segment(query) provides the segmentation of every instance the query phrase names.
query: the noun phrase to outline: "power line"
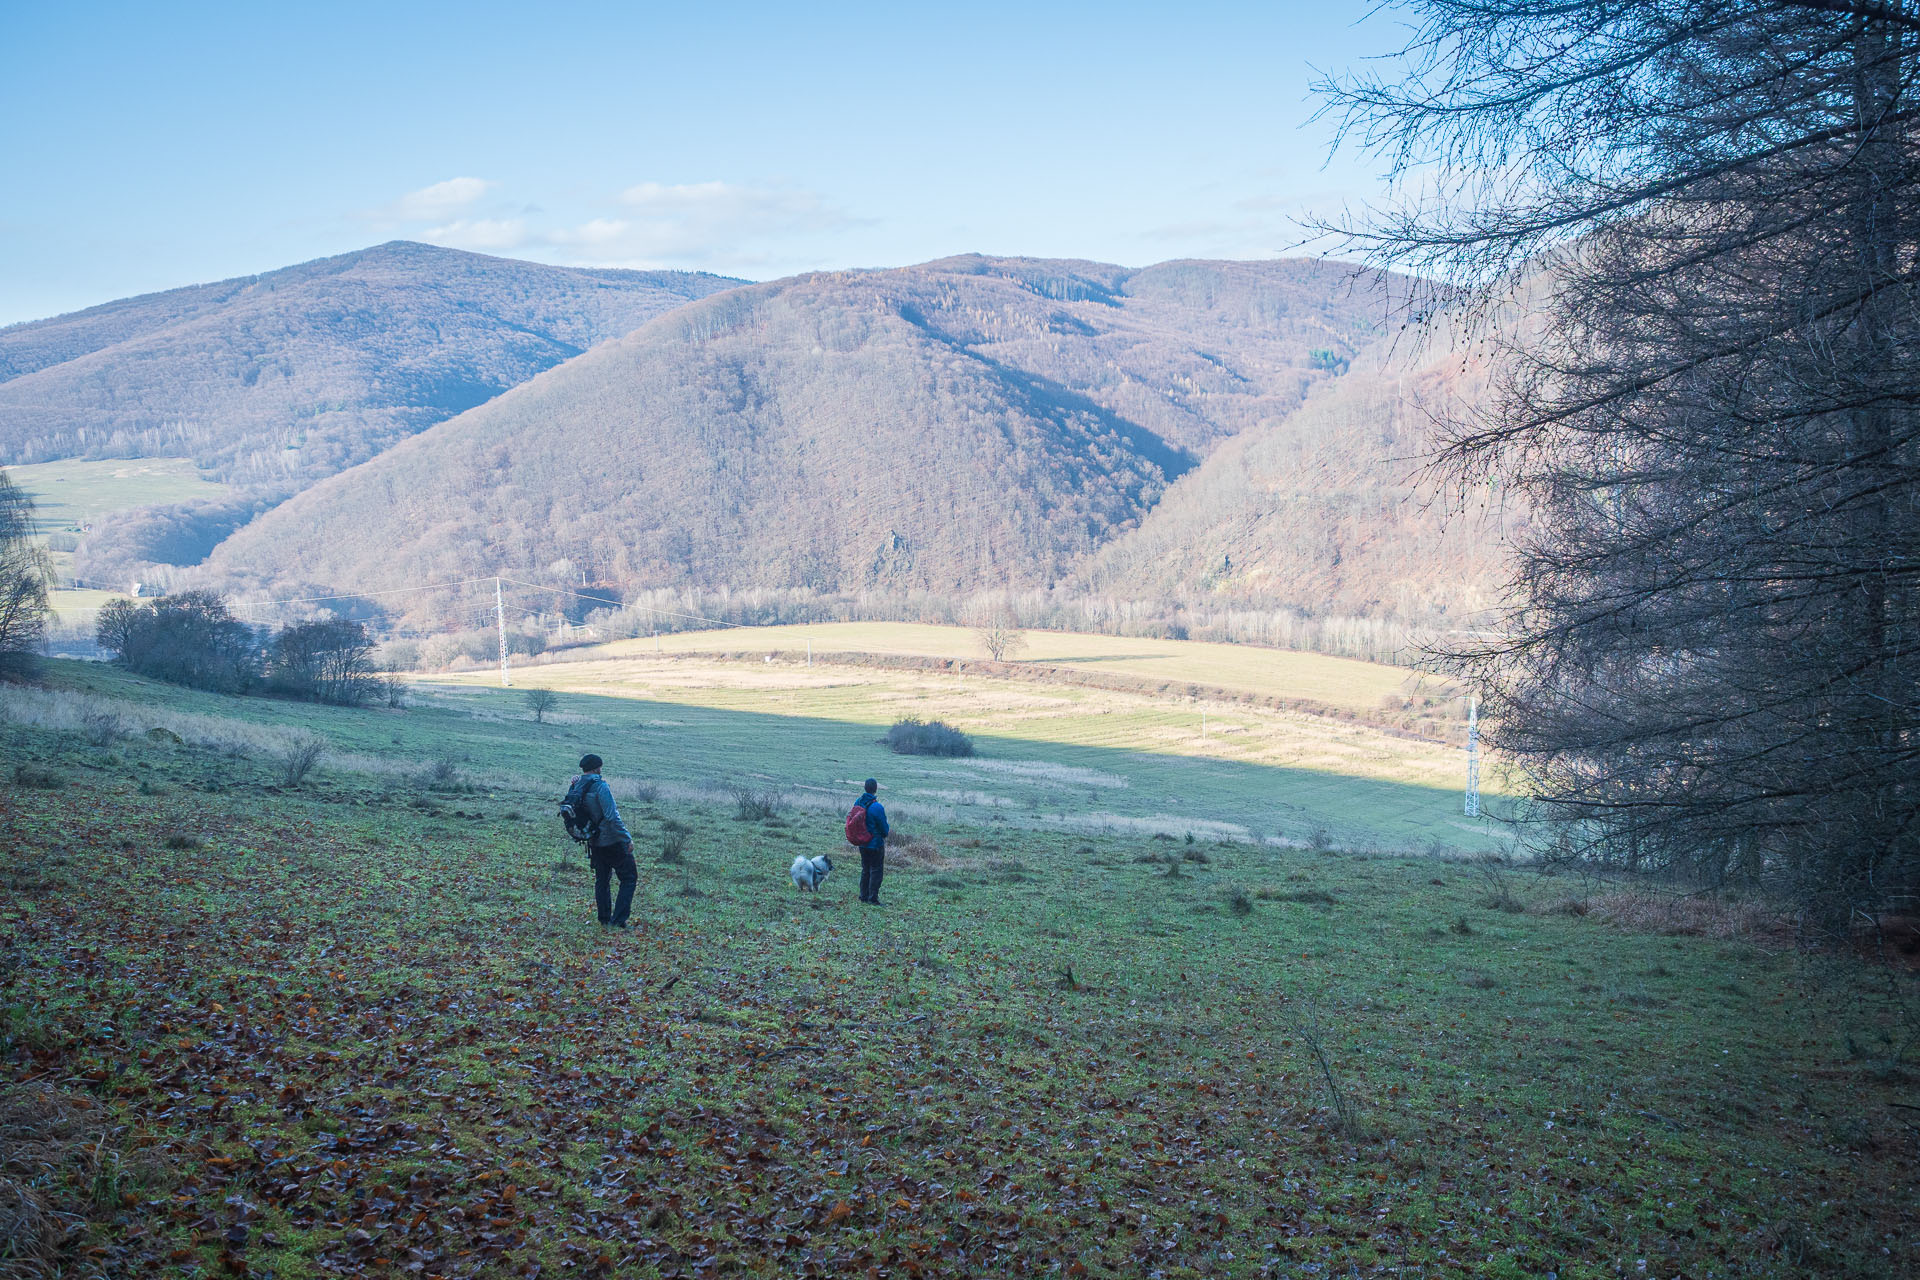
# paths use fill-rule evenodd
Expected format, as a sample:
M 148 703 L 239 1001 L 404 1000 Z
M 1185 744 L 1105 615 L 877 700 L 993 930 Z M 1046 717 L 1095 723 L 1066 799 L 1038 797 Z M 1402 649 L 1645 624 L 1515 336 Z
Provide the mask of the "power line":
M 277 600 L 236 601 L 241 607 L 249 607 L 286 604 L 326 602 L 340 600 L 363 599 L 422 591 L 446 589 L 495 581 L 493 577 L 480 578 L 397 588 L 379 591 L 355 592 L 315 597 L 293 598 Z
M 627 603 L 576 591 L 569 588 L 537 585 L 513 579 L 501 579 L 506 582 L 533 590 L 561 593 L 619 608 L 628 608 L 661 616 L 708 623 L 720 628 L 751 629 L 749 625 L 641 605 Z
M 247 611 L 262 607 L 368 599 L 494 583 L 496 587 L 496 616 L 503 610 L 498 588 L 503 583 L 533 591 L 561 594 L 615 608 L 629 609 L 661 617 L 703 623 L 722 629 L 752 629 L 752 625 L 628 602 L 559 586 L 538 584 L 496 575 L 487 577 L 442 582 L 371 591 L 349 592 L 318 596 L 260 600 L 235 600 L 235 607 Z M 56 609 L 59 614 L 100 613 L 104 607 Z M 476 623 L 485 616 L 484 606 L 471 606 Z

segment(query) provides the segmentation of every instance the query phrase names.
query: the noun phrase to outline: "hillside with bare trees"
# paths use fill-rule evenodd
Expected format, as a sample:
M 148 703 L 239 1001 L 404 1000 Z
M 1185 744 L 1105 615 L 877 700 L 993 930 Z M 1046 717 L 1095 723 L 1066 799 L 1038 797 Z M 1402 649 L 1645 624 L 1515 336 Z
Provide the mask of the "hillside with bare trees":
M 673 308 L 741 282 L 700 273 L 568 269 L 402 241 L 250 277 L 125 299 L 80 312 L 0 329 L 0 462 L 24 462 L 69 457 L 189 456 L 214 478 L 251 488 L 291 491 L 373 457 L 381 450 Z
M 499 571 L 625 591 L 666 585 L 953 591 L 1053 584 L 1141 519 L 1171 483 L 1237 434 L 1283 421 L 1377 337 L 1394 303 L 1385 277 L 1320 262 L 1170 263 L 1137 271 L 1094 263 L 962 257 L 899 270 L 831 273 L 742 288 L 686 306 L 321 484 L 243 529 L 216 552 L 211 566 L 225 581 L 367 590 Z
M 1141 524 L 1100 550 L 1075 577 L 1090 594 L 1286 604 L 1306 612 L 1427 622 L 1469 619 L 1498 604 L 1507 569 L 1507 542 L 1525 518 L 1497 489 L 1442 487 L 1429 474 L 1436 418 L 1486 395 L 1488 374 L 1483 354 L 1444 325 L 1429 334 L 1388 337 L 1356 359 L 1350 373 L 1317 389 L 1297 412 L 1238 435 L 1177 481 Z

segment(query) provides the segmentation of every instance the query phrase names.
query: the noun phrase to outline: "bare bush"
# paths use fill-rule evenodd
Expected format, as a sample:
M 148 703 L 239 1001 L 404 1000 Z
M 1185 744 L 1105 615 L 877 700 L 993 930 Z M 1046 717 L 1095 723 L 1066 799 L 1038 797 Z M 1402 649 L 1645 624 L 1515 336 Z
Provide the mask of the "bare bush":
M 287 741 L 281 748 L 276 757 L 283 786 L 299 787 L 326 754 L 327 741 L 315 734 L 302 734 Z
M 83 732 L 88 742 L 95 747 L 107 746 L 127 733 L 127 724 L 115 710 L 93 710 L 85 713 L 82 719 Z
M 787 798 L 784 792 L 776 788 L 755 786 L 751 784 L 736 783 L 728 785 L 727 790 L 735 803 L 735 818 L 742 821 L 754 821 L 777 817 L 786 806 Z
M 1358 1111 L 1342 1088 L 1332 1060 L 1332 1029 L 1315 1001 L 1303 999 L 1293 1003 L 1286 1024 L 1295 1035 L 1305 1043 L 1309 1055 L 1318 1070 L 1334 1116 L 1337 1130 L 1344 1136 L 1355 1139 L 1361 1135 Z
M 1514 895 L 1507 865 L 1504 860 L 1489 858 L 1475 864 L 1476 877 L 1482 891 L 1478 904 L 1489 909 L 1510 913 L 1520 913 L 1525 911 L 1525 905 Z
M 465 789 L 466 782 L 458 765 L 452 760 L 441 758 L 433 761 L 420 770 L 418 777 L 420 785 L 427 790 L 447 792 L 455 792 Z

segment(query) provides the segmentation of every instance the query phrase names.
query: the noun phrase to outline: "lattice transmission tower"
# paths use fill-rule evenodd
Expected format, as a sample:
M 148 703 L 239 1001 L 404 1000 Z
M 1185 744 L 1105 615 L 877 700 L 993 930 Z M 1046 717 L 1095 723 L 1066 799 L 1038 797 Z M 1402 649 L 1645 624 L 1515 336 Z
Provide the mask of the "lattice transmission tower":
M 1468 753 L 1468 766 L 1464 802 L 1465 816 L 1476 817 L 1480 814 L 1479 775 L 1479 737 L 1477 723 L 1477 695 L 1469 698 Z

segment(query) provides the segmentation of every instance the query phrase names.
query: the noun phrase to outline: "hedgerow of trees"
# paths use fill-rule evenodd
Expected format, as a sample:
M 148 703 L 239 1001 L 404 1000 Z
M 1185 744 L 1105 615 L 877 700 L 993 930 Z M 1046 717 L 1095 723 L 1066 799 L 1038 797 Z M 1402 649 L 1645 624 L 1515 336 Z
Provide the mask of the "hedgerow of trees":
M 345 619 L 325 619 L 289 625 L 276 634 L 264 651 L 267 688 L 280 695 L 339 705 L 355 706 L 379 699 L 385 691 L 373 659 L 375 645 L 361 622 Z
M 233 616 L 222 596 L 197 589 L 143 603 L 124 599 L 111 601 L 96 618 L 96 639 L 102 648 L 114 654 L 117 662 L 140 674 L 186 686 L 226 693 L 249 693 L 257 687 L 261 677 L 259 648 L 253 629 Z
M 1492 744 L 1523 765 L 1542 820 L 1540 845 L 1554 855 L 1711 884 L 1744 877 L 1785 887 L 1821 922 L 1882 907 L 1920 880 L 1920 439 L 1920 6 L 1908 0 L 1698 0 L 1542 5 L 1510 0 L 1415 0 L 1413 37 L 1396 64 L 1324 86 L 1350 138 L 1391 158 L 1408 199 L 1342 231 L 1379 264 L 1407 268 L 1463 292 L 1499 376 L 1491 396 L 1448 424 L 1441 467 L 1467 491 L 1494 480 L 1529 506 L 1532 525 L 1518 546 L 1512 610 L 1481 640 L 1452 652 L 1453 666 L 1482 690 Z
M 351 706 L 383 698 L 395 703 L 373 661 L 374 643 L 361 622 L 330 618 L 288 625 L 263 643 L 255 628 L 234 617 L 224 599 L 214 592 L 195 590 L 144 602 L 122 599 L 110 602 L 97 616 L 96 640 L 122 666 L 146 676 L 201 689 L 234 694 L 262 693 Z

